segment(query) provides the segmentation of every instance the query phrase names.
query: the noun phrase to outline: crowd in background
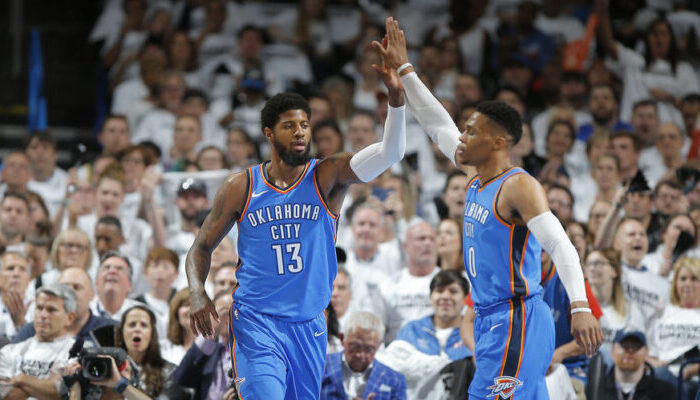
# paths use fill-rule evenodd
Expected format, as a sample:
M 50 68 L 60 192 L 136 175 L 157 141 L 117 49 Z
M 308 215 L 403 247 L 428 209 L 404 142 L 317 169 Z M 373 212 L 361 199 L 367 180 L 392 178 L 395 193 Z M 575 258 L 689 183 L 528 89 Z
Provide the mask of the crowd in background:
M 628 370 L 648 362 L 656 379 L 691 395 L 697 386 L 698 363 L 680 369 L 684 359 L 700 356 L 700 14 L 691 1 L 521 0 L 426 1 L 304 0 L 294 3 L 212 0 L 107 0 L 88 39 L 100 47 L 101 60 L 109 76 L 110 110 L 97 137 L 103 151 L 95 158 L 65 171 L 56 165 L 57 143 L 50 132 L 29 133 L 24 148 L 3 149 L 0 195 L 0 336 L 8 345 L 0 351 L 0 376 L 11 378 L 17 374 L 16 358 L 51 338 L 53 352 L 67 352 L 64 335 L 93 340 L 88 331 L 105 326 L 118 326 L 117 341 L 133 359 L 140 388 L 151 396 L 208 398 L 231 396 L 232 377 L 216 368 L 229 362 L 224 327 L 217 342 L 192 336 L 184 259 L 222 181 L 229 175 L 266 160 L 270 147 L 260 125 L 260 112 L 267 98 L 286 89 L 303 94 L 311 103 L 312 155 L 321 159 L 340 151 L 357 151 L 377 141 L 387 115 L 387 92 L 372 65 L 382 60 L 367 44 L 382 38 L 384 17 L 395 16 L 406 35 L 410 58 L 419 75 L 461 129 L 480 101 L 493 98 L 510 104 L 523 118 L 523 138 L 513 148 L 512 163 L 541 180 L 550 205 L 577 249 L 605 336 L 602 357 L 607 368 L 621 368 L 620 346 L 630 354 L 642 348 L 644 352 Z M 414 119 L 408 107 L 406 158 L 369 184 L 355 184 L 344 201 L 337 236 L 339 267 L 330 307 L 329 364 L 342 362 L 331 355 L 343 350 L 351 367 L 353 351 L 347 344 L 356 327 L 377 331 L 366 368 L 376 359 L 401 373 L 403 396 L 419 399 L 459 390 L 444 379 L 448 367 L 473 355 L 473 341 L 468 328 L 471 311 L 461 245 L 467 177 L 443 156 Z M 542 284 L 558 330 L 551 375 L 561 363 L 579 399 L 590 376 L 589 363 L 568 332 L 568 302 L 554 267 L 543 253 Z M 235 226 L 213 253 L 207 289 L 225 321 L 238 265 Z M 330 398 L 335 383 L 362 397 L 366 387 L 352 383 L 338 364 L 337 383 L 329 377 L 321 396 Z M 13 386 L 35 398 L 42 384 L 32 381 Z M 66 315 L 58 317 L 45 304 L 60 300 Z M 38 378 L 50 379 L 50 367 L 35 367 Z M 682 388 L 676 384 L 679 373 L 686 381 Z

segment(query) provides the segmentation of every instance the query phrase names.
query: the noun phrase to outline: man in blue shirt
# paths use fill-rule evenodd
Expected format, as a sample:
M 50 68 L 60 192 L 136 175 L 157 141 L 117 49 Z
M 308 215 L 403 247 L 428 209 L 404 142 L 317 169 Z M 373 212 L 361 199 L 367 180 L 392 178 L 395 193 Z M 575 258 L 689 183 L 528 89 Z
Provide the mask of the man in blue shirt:
M 430 302 L 435 314 L 423 318 L 411 321 L 402 327 L 397 336 L 397 340 L 404 340 L 412 344 L 417 350 L 430 355 L 438 355 L 445 353 L 452 361 L 456 360 L 471 357 L 472 353 L 463 343 L 460 337 L 459 328 L 461 321 L 462 311 L 469 288 L 468 282 L 459 272 L 452 270 L 443 270 L 436 275 L 430 283 Z

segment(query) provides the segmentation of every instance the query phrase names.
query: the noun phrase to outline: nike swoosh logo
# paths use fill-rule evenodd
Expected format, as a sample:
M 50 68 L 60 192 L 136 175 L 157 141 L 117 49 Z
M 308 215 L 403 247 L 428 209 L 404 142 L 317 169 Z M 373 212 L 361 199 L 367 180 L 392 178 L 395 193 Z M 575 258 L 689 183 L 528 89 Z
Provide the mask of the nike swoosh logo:
M 254 193 L 250 196 L 254 198 L 259 196 L 263 194 L 268 192 L 267 189 L 266 191 L 255 193 Z
M 322 336 L 326 331 L 325 329 L 324 331 L 318 332 L 314 332 L 314 336 L 317 337 Z
M 492 331 L 496 328 L 503 325 L 503 323 L 498 323 L 500 324 L 497 324 L 491 327 L 490 330 L 491 331 Z

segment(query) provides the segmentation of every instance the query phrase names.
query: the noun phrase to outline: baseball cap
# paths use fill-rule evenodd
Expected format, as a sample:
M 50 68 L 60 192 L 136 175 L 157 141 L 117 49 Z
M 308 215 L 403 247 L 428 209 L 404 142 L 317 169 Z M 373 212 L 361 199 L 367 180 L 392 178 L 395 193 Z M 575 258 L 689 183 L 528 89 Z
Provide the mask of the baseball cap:
M 620 343 L 627 339 L 635 339 L 640 342 L 642 346 L 646 346 L 646 339 L 644 334 L 640 331 L 636 330 L 632 330 L 628 331 L 621 330 L 616 333 L 614 340 L 614 343 Z
M 242 80 L 240 86 L 242 89 L 246 89 L 260 91 L 264 91 L 266 86 L 264 76 L 262 69 L 258 68 L 253 68 L 246 71 L 243 75 Z
M 202 180 L 192 177 L 188 177 L 181 182 L 178 188 L 177 194 L 179 195 L 188 191 L 194 191 L 199 193 L 206 197 L 207 191 L 206 184 Z

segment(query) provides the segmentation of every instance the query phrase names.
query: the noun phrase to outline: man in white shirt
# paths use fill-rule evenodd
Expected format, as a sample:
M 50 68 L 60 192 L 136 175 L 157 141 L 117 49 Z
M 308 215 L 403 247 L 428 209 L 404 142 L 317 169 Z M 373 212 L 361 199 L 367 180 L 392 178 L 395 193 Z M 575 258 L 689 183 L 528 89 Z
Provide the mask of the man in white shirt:
M 30 274 L 29 260 L 22 253 L 11 251 L 7 251 L 0 256 L 0 336 L 6 336 L 8 339 L 15 335 L 18 329 L 24 324 L 27 319 L 28 306 L 31 301 L 25 297 L 25 292 L 31 279 Z
M 64 197 L 68 174 L 56 165 L 57 158 L 56 145 L 55 139 L 47 132 L 39 132 L 34 134 L 29 140 L 25 150 L 30 162 L 33 178 L 28 184 L 29 190 L 36 192 L 43 198 L 48 208 L 51 215 L 53 215 L 56 209 L 62 201 Z
M 402 270 L 396 280 L 383 282 L 380 286 L 380 291 L 383 299 L 384 307 L 380 316 L 386 321 L 387 329 L 386 341 L 391 342 L 405 322 L 430 315 L 433 311 L 430 301 L 430 283 L 432 279 L 439 271 L 437 267 L 437 247 L 436 240 L 437 234 L 435 228 L 427 222 L 421 221 L 409 226 L 406 233 L 406 241 L 404 247 L 407 257 L 407 268 Z
M 119 114 L 111 114 L 106 117 L 101 130 L 98 134 L 97 138 L 102 148 L 102 155 L 115 157 L 122 151 L 128 147 L 130 143 L 130 128 L 126 116 Z
M 130 308 L 135 305 L 144 304 L 127 297 L 132 287 L 132 267 L 127 256 L 111 251 L 105 254 L 100 264 L 95 284 L 95 288 L 97 292 L 97 297 L 92 300 L 90 304 L 91 311 L 95 314 L 102 317 L 109 318 L 120 321 L 123 314 Z
M 5 194 L 0 203 L 0 245 L 4 246 L 8 249 L 23 251 L 23 244 L 25 236 L 30 229 L 31 221 L 29 214 L 29 201 L 25 194 L 10 192 Z
M 57 381 L 55 377 L 56 369 L 67 363 L 69 350 L 74 342 L 73 338 L 67 333 L 67 327 L 71 325 L 76 316 L 77 303 L 75 294 L 70 287 L 60 284 L 56 284 L 40 288 L 37 292 L 35 322 L 36 336 L 19 343 L 8 345 L 0 349 L 0 379 L 7 379 L 12 388 L 5 398 L 58 398 Z
M 28 190 L 28 183 L 32 178 L 29 158 L 23 151 L 12 151 L 3 158 L 0 180 L 3 184 L 0 184 L 0 197 L 4 197 L 5 193 L 11 192 L 26 193 Z

